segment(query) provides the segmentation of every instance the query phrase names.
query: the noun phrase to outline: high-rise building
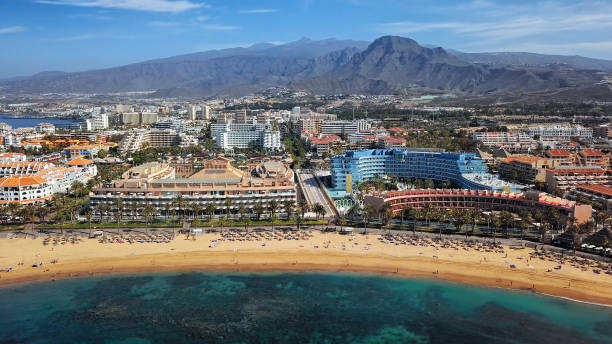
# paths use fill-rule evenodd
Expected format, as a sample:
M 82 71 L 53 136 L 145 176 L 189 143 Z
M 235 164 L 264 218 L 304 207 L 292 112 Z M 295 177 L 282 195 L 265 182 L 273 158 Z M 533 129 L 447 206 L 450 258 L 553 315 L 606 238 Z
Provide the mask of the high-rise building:
M 193 121 L 197 119 L 197 109 L 195 105 L 189 105 L 188 110 L 188 119 Z
M 246 108 L 242 110 L 241 110 L 236 113 L 236 123 L 247 123 L 247 110 Z
M 485 190 L 512 191 L 519 190 L 522 186 L 504 182 L 494 175 L 489 173 L 483 160 L 472 153 L 450 153 L 438 150 L 419 149 L 421 150 L 391 149 L 387 150 L 375 149 L 374 150 L 352 151 L 346 151 L 344 154 L 332 157 L 332 183 L 335 189 L 351 191 L 354 184 L 373 179 L 376 175 L 392 175 L 402 178 L 409 178 L 428 179 L 440 181 L 451 181 L 463 188 Z
M 102 114 L 95 114 L 92 116 L 91 123 L 92 130 L 101 130 L 106 129 L 109 127 L 109 123 L 108 116 L 105 114 L 100 113 Z
M 211 110 L 210 106 L 206 105 L 207 104 L 202 104 L 201 107 L 201 119 L 206 120 L 210 120 L 211 116 Z

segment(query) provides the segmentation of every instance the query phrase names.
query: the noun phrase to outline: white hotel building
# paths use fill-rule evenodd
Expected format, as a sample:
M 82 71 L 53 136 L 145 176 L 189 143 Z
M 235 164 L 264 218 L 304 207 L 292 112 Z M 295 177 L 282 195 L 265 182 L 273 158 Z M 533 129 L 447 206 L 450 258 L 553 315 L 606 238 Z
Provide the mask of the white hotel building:
M 230 121 L 226 123 L 217 123 L 211 125 L 211 136 L 215 138 L 217 146 L 224 149 L 231 149 L 235 148 L 244 149 L 248 149 L 253 142 L 260 148 L 268 150 L 281 150 L 281 144 L 280 131 L 272 129 L 270 124 L 252 123 L 254 124 L 234 123 Z

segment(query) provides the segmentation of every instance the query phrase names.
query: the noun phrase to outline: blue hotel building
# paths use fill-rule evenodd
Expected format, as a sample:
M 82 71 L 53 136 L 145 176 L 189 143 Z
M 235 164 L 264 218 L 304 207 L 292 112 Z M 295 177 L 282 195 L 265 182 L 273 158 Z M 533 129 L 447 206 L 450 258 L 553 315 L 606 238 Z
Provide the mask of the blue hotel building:
M 440 181 L 452 181 L 462 188 L 479 190 L 516 191 L 520 186 L 502 181 L 494 175 L 489 173 L 483 160 L 472 153 L 450 153 L 439 150 L 372 149 L 359 151 L 347 151 L 343 154 L 332 157 L 331 169 L 332 185 L 334 190 L 344 190 L 350 194 L 354 185 L 371 179 L 378 175 L 394 175 L 400 178 L 407 178 L 430 179 Z

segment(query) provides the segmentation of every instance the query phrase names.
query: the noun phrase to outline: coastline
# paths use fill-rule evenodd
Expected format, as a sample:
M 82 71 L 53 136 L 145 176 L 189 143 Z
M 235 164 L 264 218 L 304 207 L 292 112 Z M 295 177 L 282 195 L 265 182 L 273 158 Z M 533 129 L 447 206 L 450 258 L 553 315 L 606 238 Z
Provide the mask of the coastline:
M 46 253 L 38 252 L 33 259 L 21 258 L 25 265 L 10 272 L 0 272 L 0 286 L 12 286 L 24 283 L 50 281 L 69 278 L 117 274 L 179 271 L 252 272 L 337 272 L 437 279 L 464 284 L 527 291 L 605 306 L 612 306 L 612 278 L 608 275 L 597 275 L 569 267 L 550 273 L 547 262 L 532 262 L 529 269 L 521 266 L 512 269 L 506 266 L 508 261 L 514 262 L 529 253 L 530 248 L 516 251 L 509 250 L 508 255 L 499 259 L 491 254 L 484 254 L 488 259 L 483 263 L 479 253 L 459 252 L 441 248 L 399 247 L 373 243 L 368 250 L 346 250 L 339 247 L 313 248 L 324 239 L 330 239 L 330 243 L 348 238 L 330 234 L 317 234 L 314 238 L 304 241 L 274 242 L 269 245 L 278 247 L 259 247 L 260 243 L 225 243 L 216 248 L 208 248 L 209 243 L 215 236 L 204 237 L 196 241 L 177 239 L 172 244 L 140 244 L 136 245 L 100 244 L 90 239 L 83 244 L 44 249 L 52 251 L 47 259 Z M 0 268 L 4 268 L 9 258 L 5 253 L 23 252 L 24 247 L 28 247 L 31 252 L 43 251 L 41 242 L 30 239 L 1 239 L 0 244 Z M 28 264 L 37 259 L 45 262 L 42 267 L 35 268 Z M 56 265 L 47 262 L 52 256 L 60 259 Z M 354 241 L 362 241 L 368 237 L 358 237 Z M 371 235 L 370 242 L 378 236 Z M 30 247 L 41 247 L 35 251 Z

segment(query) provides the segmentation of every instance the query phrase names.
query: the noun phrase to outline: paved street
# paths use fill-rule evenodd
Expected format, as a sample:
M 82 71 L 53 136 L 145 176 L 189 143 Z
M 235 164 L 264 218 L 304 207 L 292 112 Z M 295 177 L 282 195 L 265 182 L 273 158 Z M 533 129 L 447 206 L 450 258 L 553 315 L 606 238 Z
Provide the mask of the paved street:
M 325 191 L 320 188 L 313 174 L 311 173 L 300 173 L 301 186 L 303 191 L 306 195 L 307 200 L 309 201 L 311 206 L 317 203 L 321 204 L 325 207 L 326 211 L 326 217 L 334 216 L 335 213 L 331 206 L 327 200 L 324 195 Z

